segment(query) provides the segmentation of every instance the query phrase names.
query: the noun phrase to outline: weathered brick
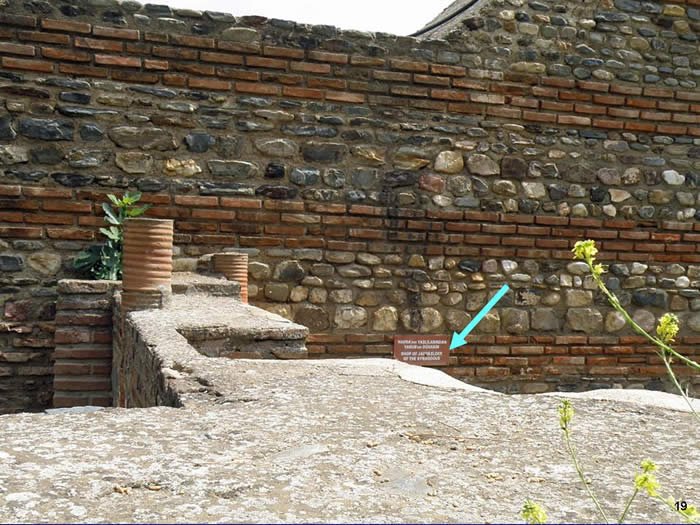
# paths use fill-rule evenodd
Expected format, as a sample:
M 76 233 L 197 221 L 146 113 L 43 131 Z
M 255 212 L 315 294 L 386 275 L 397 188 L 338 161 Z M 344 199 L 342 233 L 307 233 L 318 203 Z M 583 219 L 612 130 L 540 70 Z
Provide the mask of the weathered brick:
M 627 97 L 626 101 L 626 105 L 628 106 L 648 109 L 652 109 L 656 108 L 657 101 L 651 99 L 635 98 Z
M 151 32 L 144 32 L 144 41 L 152 42 L 167 43 L 169 39 L 167 34 Z
M 329 78 L 321 77 L 306 77 L 307 87 L 314 88 L 329 88 L 338 90 L 342 90 L 346 89 L 347 85 L 346 81 L 342 79 Z
M 568 79 L 560 77 L 541 77 L 541 82 L 543 85 L 556 87 L 563 88 L 568 88 L 570 89 L 576 87 L 576 82 L 572 79 Z
M 349 62 L 349 58 L 347 54 L 326 52 L 317 50 L 313 50 L 308 52 L 308 59 L 320 62 L 326 62 L 336 64 L 346 64 Z
M 322 90 L 305 88 L 293 87 L 285 86 L 282 91 L 283 95 L 298 98 L 323 99 L 324 93 Z
M 108 51 L 118 53 L 122 52 L 123 48 L 122 41 L 103 40 L 85 37 L 75 37 L 74 42 L 75 47 L 80 48 L 84 48 L 93 50 Z
M 46 228 L 47 235 L 50 239 L 71 240 L 93 240 L 95 237 L 95 232 L 76 228 Z
M 42 209 L 46 211 L 60 211 L 78 213 L 92 213 L 92 204 L 91 202 L 68 200 L 44 200 L 42 204 Z
M 110 75 L 108 69 L 89 66 L 74 64 L 63 64 L 63 63 L 59 65 L 59 72 L 70 75 L 85 76 L 100 78 L 106 78 Z
M 328 90 L 324 92 L 326 100 L 341 102 L 354 103 L 361 104 L 365 102 L 366 97 L 364 94 L 344 92 L 345 91 L 336 91 Z
M 87 23 L 66 21 L 65 20 L 43 19 L 41 21 L 41 27 L 44 29 L 74 33 L 89 34 L 91 31 L 91 25 Z
M 41 51 L 42 56 L 49 59 L 74 62 L 90 62 L 91 58 L 91 55 L 85 52 L 72 50 L 73 49 L 66 49 L 43 47 L 42 46 Z
M 141 67 L 142 59 L 137 57 L 126 57 L 110 55 L 96 54 L 94 58 L 96 65 L 106 65 L 122 67 Z
M 671 114 L 662 112 L 642 111 L 639 117 L 644 120 L 661 121 L 671 121 Z
M 176 62 L 172 62 L 171 66 L 174 71 L 182 72 L 190 75 L 211 76 L 215 76 L 215 66 L 206 64 L 196 63 L 190 63 L 184 64 Z
M 29 45 L 18 44 L 7 42 L 0 42 L 0 53 L 5 53 L 18 55 L 25 56 L 36 56 L 36 47 Z
M 523 111 L 522 116 L 523 120 L 530 121 L 548 123 L 555 123 L 557 120 L 557 114 L 535 112 L 531 111 Z
M 19 40 L 54 44 L 59 45 L 70 45 L 71 41 L 71 37 L 68 35 L 49 33 L 30 31 L 18 31 L 18 36 Z
M 18 15 L 11 14 L 7 13 L 0 13 L 0 24 L 7 25 L 13 25 L 27 27 L 36 27 L 37 23 L 36 18 L 32 16 Z
M 498 117 L 513 119 L 520 119 L 522 115 L 522 111 L 517 109 L 501 106 L 487 106 L 486 109 L 486 114 Z
M 162 46 L 156 46 L 154 45 L 152 49 L 152 54 L 157 57 L 173 59 L 192 60 L 196 60 L 198 56 L 198 51 L 189 49 L 177 48 Z
M 656 131 L 661 134 L 678 135 L 685 135 L 687 132 L 687 126 L 671 125 L 662 125 L 660 124 L 656 126 Z
M 224 207 L 238 208 L 249 209 L 260 209 L 262 206 L 262 201 L 258 199 L 239 198 L 233 197 L 220 197 L 220 205 Z
M 200 54 L 200 60 L 207 62 L 220 63 L 235 65 L 244 65 L 244 60 L 242 55 L 229 54 L 205 51 L 201 51 Z
M 164 71 L 169 69 L 169 62 L 162 60 L 144 59 L 143 64 L 144 68 L 148 70 L 155 70 Z
M 566 103 L 554 101 L 546 100 L 541 100 L 540 105 L 541 109 L 546 111 L 567 112 L 572 113 L 574 108 L 574 103 Z M 559 118 L 562 118 L 561 114 Z
M 20 186 L 12 185 L 0 185 L 0 196 L 9 197 L 18 197 L 22 194 L 22 189 Z
M 195 88 L 212 90 L 217 91 L 227 91 L 231 89 L 231 83 L 228 81 L 223 81 L 215 79 L 192 77 L 188 78 L 188 86 L 191 88 Z
M 384 67 L 386 63 L 386 60 L 382 58 L 356 55 L 350 57 L 350 64 L 360 67 Z
M 677 91 L 675 94 L 676 99 L 681 100 L 687 101 L 700 102 L 700 94 L 696 92 Z
M 591 118 L 573 115 L 557 115 L 557 123 L 567 125 L 588 126 L 591 124 Z
M 2 66 L 11 69 L 16 69 L 39 72 L 50 73 L 53 71 L 54 65 L 48 62 L 42 61 L 21 59 L 3 56 L 2 59 Z
M 280 59 L 263 57 L 255 56 L 245 56 L 246 65 L 252 67 L 256 67 L 274 69 L 278 69 L 285 70 L 287 67 L 287 61 Z
M 41 238 L 42 234 L 42 229 L 38 227 L 24 227 L 4 226 L 0 226 L 0 238 L 5 237 L 9 238 L 32 239 L 36 239 Z
M 102 37 L 123 40 L 139 40 L 140 36 L 140 31 L 132 29 L 124 29 L 101 26 L 94 26 L 92 30 L 92 35 Z
M 430 69 L 431 73 L 439 75 L 444 75 L 456 77 L 461 77 L 466 76 L 467 73 L 466 68 L 459 66 L 455 66 L 436 64 L 431 64 Z
M 215 41 L 213 38 L 199 37 L 186 35 L 170 34 L 170 43 L 181 46 L 185 46 L 206 49 L 215 49 Z
M 244 93 L 248 93 L 266 95 L 280 95 L 281 91 L 281 87 L 276 85 L 268 84 L 257 83 L 247 82 L 239 82 L 241 81 L 235 83 L 235 87 L 236 91 Z
M 579 92 L 559 91 L 559 100 L 569 100 L 579 102 L 588 102 L 592 100 L 592 96 L 590 94 Z
M 505 96 L 496 94 L 474 93 L 470 93 L 470 98 L 471 102 L 489 104 L 505 104 Z
M 655 125 L 651 123 L 631 122 L 625 122 L 625 128 L 626 130 L 646 132 L 655 132 Z
M 632 119 L 638 119 L 640 112 L 639 110 L 634 110 L 616 107 L 609 107 L 608 110 L 608 115 L 614 117 Z
M 298 59 L 304 59 L 305 55 L 305 51 L 302 49 L 279 47 L 280 46 L 263 46 L 263 55 L 265 56 L 285 58 Z
M 490 88 L 490 83 L 472 79 L 462 78 L 454 78 L 452 82 L 452 86 L 456 88 L 460 88 L 479 91 L 488 91 Z
M 331 72 L 331 66 L 328 64 L 321 64 L 305 62 L 297 62 L 294 61 L 290 62 L 290 71 L 311 73 L 318 74 L 327 74 Z
M 608 129 L 624 129 L 624 122 L 614 120 L 598 118 L 594 118 L 592 123 L 594 127 Z

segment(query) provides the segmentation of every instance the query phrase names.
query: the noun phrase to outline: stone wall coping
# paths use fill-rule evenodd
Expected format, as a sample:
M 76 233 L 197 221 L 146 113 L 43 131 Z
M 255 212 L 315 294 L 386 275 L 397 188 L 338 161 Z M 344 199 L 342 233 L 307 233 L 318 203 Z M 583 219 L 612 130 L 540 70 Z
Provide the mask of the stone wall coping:
M 230 359 L 204 356 L 195 349 L 181 333 L 185 332 L 208 333 L 212 338 L 236 336 L 260 340 L 304 340 L 308 334 L 308 328 L 289 321 L 280 316 L 241 302 L 236 298 L 193 293 L 186 295 L 175 294 L 165 309 L 155 310 L 132 311 L 125 314 L 125 321 L 131 325 L 150 352 L 154 361 L 159 363 L 162 376 L 173 390 L 177 392 L 181 402 L 187 407 L 188 400 L 209 399 L 211 389 L 201 387 L 215 385 L 216 391 L 231 381 L 212 381 L 211 376 L 226 366 Z M 205 278 L 200 281 L 210 282 L 213 278 Z

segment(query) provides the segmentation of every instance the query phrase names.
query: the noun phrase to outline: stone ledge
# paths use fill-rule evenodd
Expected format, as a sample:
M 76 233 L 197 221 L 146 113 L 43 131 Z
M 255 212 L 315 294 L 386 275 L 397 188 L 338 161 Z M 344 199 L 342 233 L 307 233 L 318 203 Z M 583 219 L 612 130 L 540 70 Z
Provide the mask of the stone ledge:
M 305 342 L 309 329 L 267 311 L 240 302 L 237 297 L 225 296 L 239 291 L 239 284 L 211 277 L 180 275 L 174 278 L 174 287 L 187 294 L 174 294 L 169 304 L 164 309 L 135 311 L 118 314 L 115 325 L 120 334 L 114 348 L 114 369 L 120 371 L 114 385 L 121 391 L 115 397 L 126 407 L 162 405 L 187 406 L 188 398 L 209 401 L 212 395 L 216 396 L 226 383 L 212 380 L 212 370 L 223 367 L 233 358 L 291 359 L 307 357 Z M 115 303 L 119 306 L 121 297 L 117 294 Z

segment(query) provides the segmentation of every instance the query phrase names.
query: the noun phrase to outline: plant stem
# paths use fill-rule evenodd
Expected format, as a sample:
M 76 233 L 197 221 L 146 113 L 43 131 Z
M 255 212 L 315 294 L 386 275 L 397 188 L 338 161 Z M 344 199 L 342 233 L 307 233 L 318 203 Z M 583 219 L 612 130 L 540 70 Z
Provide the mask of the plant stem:
M 663 361 L 669 375 L 672 381 L 690 408 L 692 413 L 700 420 L 700 415 L 696 412 L 692 403 L 688 396 L 679 383 L 675 374 L 670 365 L 670 360 L 667 354 L 671 354 L 681 360 L 688 366 L 695 369 L 700 370 L 700 364 L 684 356 L 662 341 L 648 333 L 634 321 L 623 307 L 619 304 L 619 300 L 609 291 L 598 274 L 594 271 L 592 259 L 586 261 L 591 273 L 599 288 L 606 296 L 611 305 L 620 313 L 636 332 L 643 336 L 660 348 L 659 354 Z
M 691 400 L 678 381 L 677 378 L 670 365 L 670 360 L 665 352 L 659 352 L 659 355 L 663 361 L 669 375 L 672 381 L 690 408 L 691 411 L 698 420 L 700 420 L 700 415 L 696 411 Z
M 656 499 L 657 499 L 666 505 L 675 513 L 679 515 L 688 523 L 700 523 L 700 522 L 696 521 L 685 514 L 676 508 L 674 504 L 666 500 L 662 497 L 656 494 Z
M 591 271 L 593 277 L 601 290 L 606 296 L 613 307 L 620 313 L 636 332 L 648 339 L 648 340 L 679 359 L 692 368 L 700 370 L 700 364 L 682 355 L 659 339 L 649 334 L 634 321 L 620 304 L 618 299 L 610 292 L 594 270 L 592 262 L 587 259 L 587 263 Z
M 568 428 L 564 428 L 566 445 L 569 453 L 573 461 L 576 470 L 589 496 L 593 501 L 597 509 L 602 516 L 605 523 L 610 523 L 605 513 L 597 499 L 589 487 L 586 481 L 581 467 L 579 463 L 570 441 L 570 432 Z
M 626 506 L 618 522 L 619 524 L 623 523 L 625 517 L 632 503 L 639 491 L 640 490 L 636 487 L 634 492 L 628 501 Z

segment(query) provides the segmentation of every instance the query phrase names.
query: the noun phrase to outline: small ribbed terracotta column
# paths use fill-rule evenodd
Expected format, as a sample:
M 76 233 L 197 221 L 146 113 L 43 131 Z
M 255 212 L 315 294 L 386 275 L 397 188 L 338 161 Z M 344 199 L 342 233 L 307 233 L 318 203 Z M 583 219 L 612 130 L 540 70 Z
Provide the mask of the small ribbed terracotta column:
M 240 295 L 241 302 L 248 303 L 248 253 L 233 253 L 220 253 L 214 255 L 214 267 L 215 271 L 221 273 L 229 280 L 234 280 L 239 282 L 241 288 Z
M 135 310 L 161 308 L 171 292 L 172 269 L 173 233 L 173 221 L 165 219 L 132 218 L 125 220 L 123 244 L 123 258 L 122 309 L 127 310 Z

